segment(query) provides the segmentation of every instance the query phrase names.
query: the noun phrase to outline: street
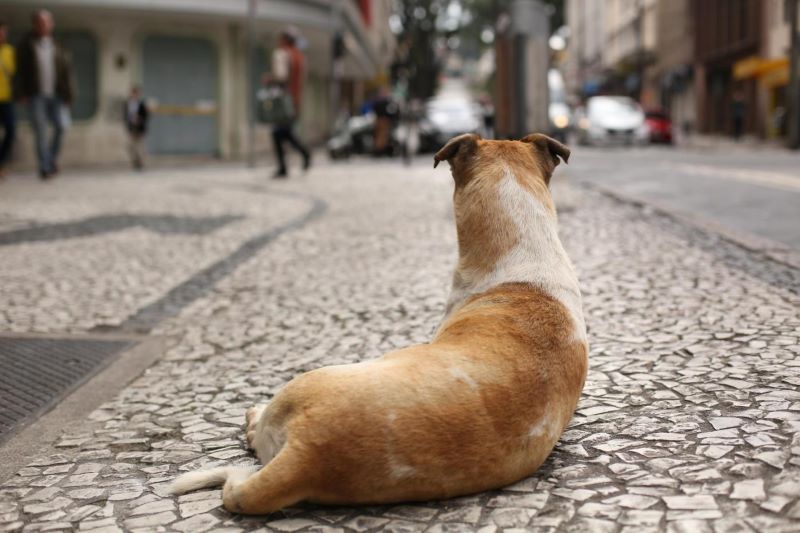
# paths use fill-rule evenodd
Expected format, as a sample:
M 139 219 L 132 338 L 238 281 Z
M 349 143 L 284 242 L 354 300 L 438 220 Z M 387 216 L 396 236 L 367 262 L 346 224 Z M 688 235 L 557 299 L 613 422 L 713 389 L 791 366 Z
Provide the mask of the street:
M 776 151 L 754 151 L 728 143 L 720 147 L 703 150 L 686 150 L 667 147 L 649 147 L 633 151 L 617 148 L 593 148 L 582 150 L 568 170 L 578 181 L 592 183 L 642 199 L 655 201 L 675 211 L 712 221 L 731 230 L 759 236 L 782 244 L 789 249 L 800 250 L 800 161 L 796 154 Z
M 35 439 L 36 423 L 26 418 L 0 445 L 5 464 L 0 479 L 0 531 L 469 531 L 681 532 L 798 531 L 800 522 L 800 269 L 682 218 L 636 203 L 642 198 L 730 229 L 782 243 L 793 254 L 800 246 L 800 180 L 796 156 L 648 149 L 632 151 L 577 148 L 553 180 L 562 239 L 581 279 L 590 346 L 590 371 L 577 412 L 550 457 L 535 475 L 503 489 L 449 500 L 386 506 L 331 507 L 303 504 L 266 517 L 235 516 L 222 509 L 219 489 L 172 497 L 165 490 L 175 475 L 201 467 L 256 462 L 244 447 L 244 411 L 270 397 L 293 376 L 320 366 L 362 361 L 394 349 L 429 340 L 443 313 L 456 253 L 451 174 L 426 155 L 407 167 L 395 160 L 356 159 L 332 165 L 319 158 L 310 172 L 282 182 L 266 179 L 271 169 L 248 170 L 228 165 L 131 173 L 98 171 L 68 174 L 46 184 L 21 175 L 0 183 L 0 327 L 9 347 L 22 339 L 125 340 L 146 347 L 140 368 L 103 390 L 95 382 L 131 358 L 125 351 L 81 387 L 102 403 L 68 417 L 41 418 L 61 432 L 53 443 Z M 606 188 L 636 198 L 631 202 L 608 193 Z M 164 349 L 147 348 L 154 338 Z

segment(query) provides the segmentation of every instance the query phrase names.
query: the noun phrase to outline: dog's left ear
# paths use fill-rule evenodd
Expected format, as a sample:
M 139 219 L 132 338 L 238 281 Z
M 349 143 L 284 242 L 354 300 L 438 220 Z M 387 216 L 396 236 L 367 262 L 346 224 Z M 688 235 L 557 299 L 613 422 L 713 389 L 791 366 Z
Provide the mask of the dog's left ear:
M 559 162 L 559 156 L 566 164 L 569 159 L 569 149 L 558 141 L 540 133 L 532 133 L 519 140 L 525 143 L 530 143 L 536 147 L 536 152 L 540 155 L 539 160 L 542 165 L 542 170 L 545 184 L 550 185 L 550 179 Z
M 523 142 L 528 142 L 534 144 L 544 152 L 550 154 L 553 160 L 553 163 L 556 167 L 559 163 L 559 156 L 567 164 L 571 152 L 568 147 L 552 138 L 540 133 L 533 134 L 530 134 L 520 140 Z
M 451 162 L 456 155 L 468 155 L 474 153 L 477 147 L 477 143 L 480 138 L 477 134 L 471 133 L 457 136 L 449 140 L 434 156 L 434 168 L 436 168 L 441 161 L 447 161 Z

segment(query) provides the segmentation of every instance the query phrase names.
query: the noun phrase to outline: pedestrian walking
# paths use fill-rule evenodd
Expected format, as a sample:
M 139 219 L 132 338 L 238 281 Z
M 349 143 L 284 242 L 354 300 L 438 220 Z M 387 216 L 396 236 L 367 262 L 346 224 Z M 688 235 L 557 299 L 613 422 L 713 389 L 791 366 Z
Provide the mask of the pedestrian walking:
M 733 95 L 731 105 L 731 111 L 733 123 L 733 135 L 735 140 L 739 141 L 743 132 L 744 123 L 746 108 L 745 98 L 741 90 L 736 90 Z
M 27 105 L 34 134 L 39 172 L 39 176 L 43 179 L 51 178 L 59 172 L 58 158 L 64 129 L 70 125 L 70 107 L 74 101 L 75 91 L 72 68 L 67 53 L 52 36 L 54 22 L 51 13 L 46 10 L 37 10 L 32 17 L 32 29 L 22 40 L 17 48 L 16 98 Z M 48 131 L 50 125 L 53 130 L 52 137 L 48 140 Z
M 124 122 L 129 136 L 128 143 L 128 148 L 133 168 L 139 170 L 144 169 L 145 149 L 145 138 L 149 116 L 147 106 L 145 101 L 141 96 L 141 92 L 139 86 L 133 86 L 123 108 Z
M 303 170 L 308 169 L 311 163 L 311 156 L 309 150 L 298 138 L 295 131 L 295 125 L 300 116 L 305 69 L 305 57 L 297 45 L 297 32 L 292 28 L 288 28 L 279 35 L 277 47 L 272 56 L 270 83 L 281 90 L 286 91 L 291 98 L 293 112 L 290 118 L 274 124 L 272 133 L 278 165 L 274 178 L 288 178 L 284 147 L 286 141 L 303 156 Z
M 3 130 L 3 136 L 0 142 L 0 179 L 5 176 L 6 168 L 15 137 L 16 125 L 16 120 L 13 99 L 13 79 L 16 67 L 14 47 L 7 43 L 8 25 L 4 20 L 0 20 L 0 126 Z

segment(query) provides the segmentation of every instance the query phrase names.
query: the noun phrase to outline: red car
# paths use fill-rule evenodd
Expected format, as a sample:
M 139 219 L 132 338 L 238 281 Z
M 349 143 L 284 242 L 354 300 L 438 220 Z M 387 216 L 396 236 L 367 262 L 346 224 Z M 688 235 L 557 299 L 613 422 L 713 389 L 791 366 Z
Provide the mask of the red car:
M 645 122 L 649 132 L 650 143 L 661 143 L 672 144 L 673 140 L 672 131 L 672 124 L 669 116 L 666 111 L 659 109 L 653 109 L 645 111 Z

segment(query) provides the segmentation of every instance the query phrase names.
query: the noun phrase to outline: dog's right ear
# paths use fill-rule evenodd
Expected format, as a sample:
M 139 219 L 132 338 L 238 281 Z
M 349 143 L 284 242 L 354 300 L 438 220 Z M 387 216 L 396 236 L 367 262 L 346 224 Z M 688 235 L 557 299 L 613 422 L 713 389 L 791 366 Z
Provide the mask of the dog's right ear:
M 478 141 L 481 139 L 479 135 L 472 133 L 457 136 L 449 140 L 434 156 L 434 168 L 436 168 L 441 161 L 448 161 L 452 164 L 452 160 L 457 156 L 465 156 L 473 154 L 476 150 Z

